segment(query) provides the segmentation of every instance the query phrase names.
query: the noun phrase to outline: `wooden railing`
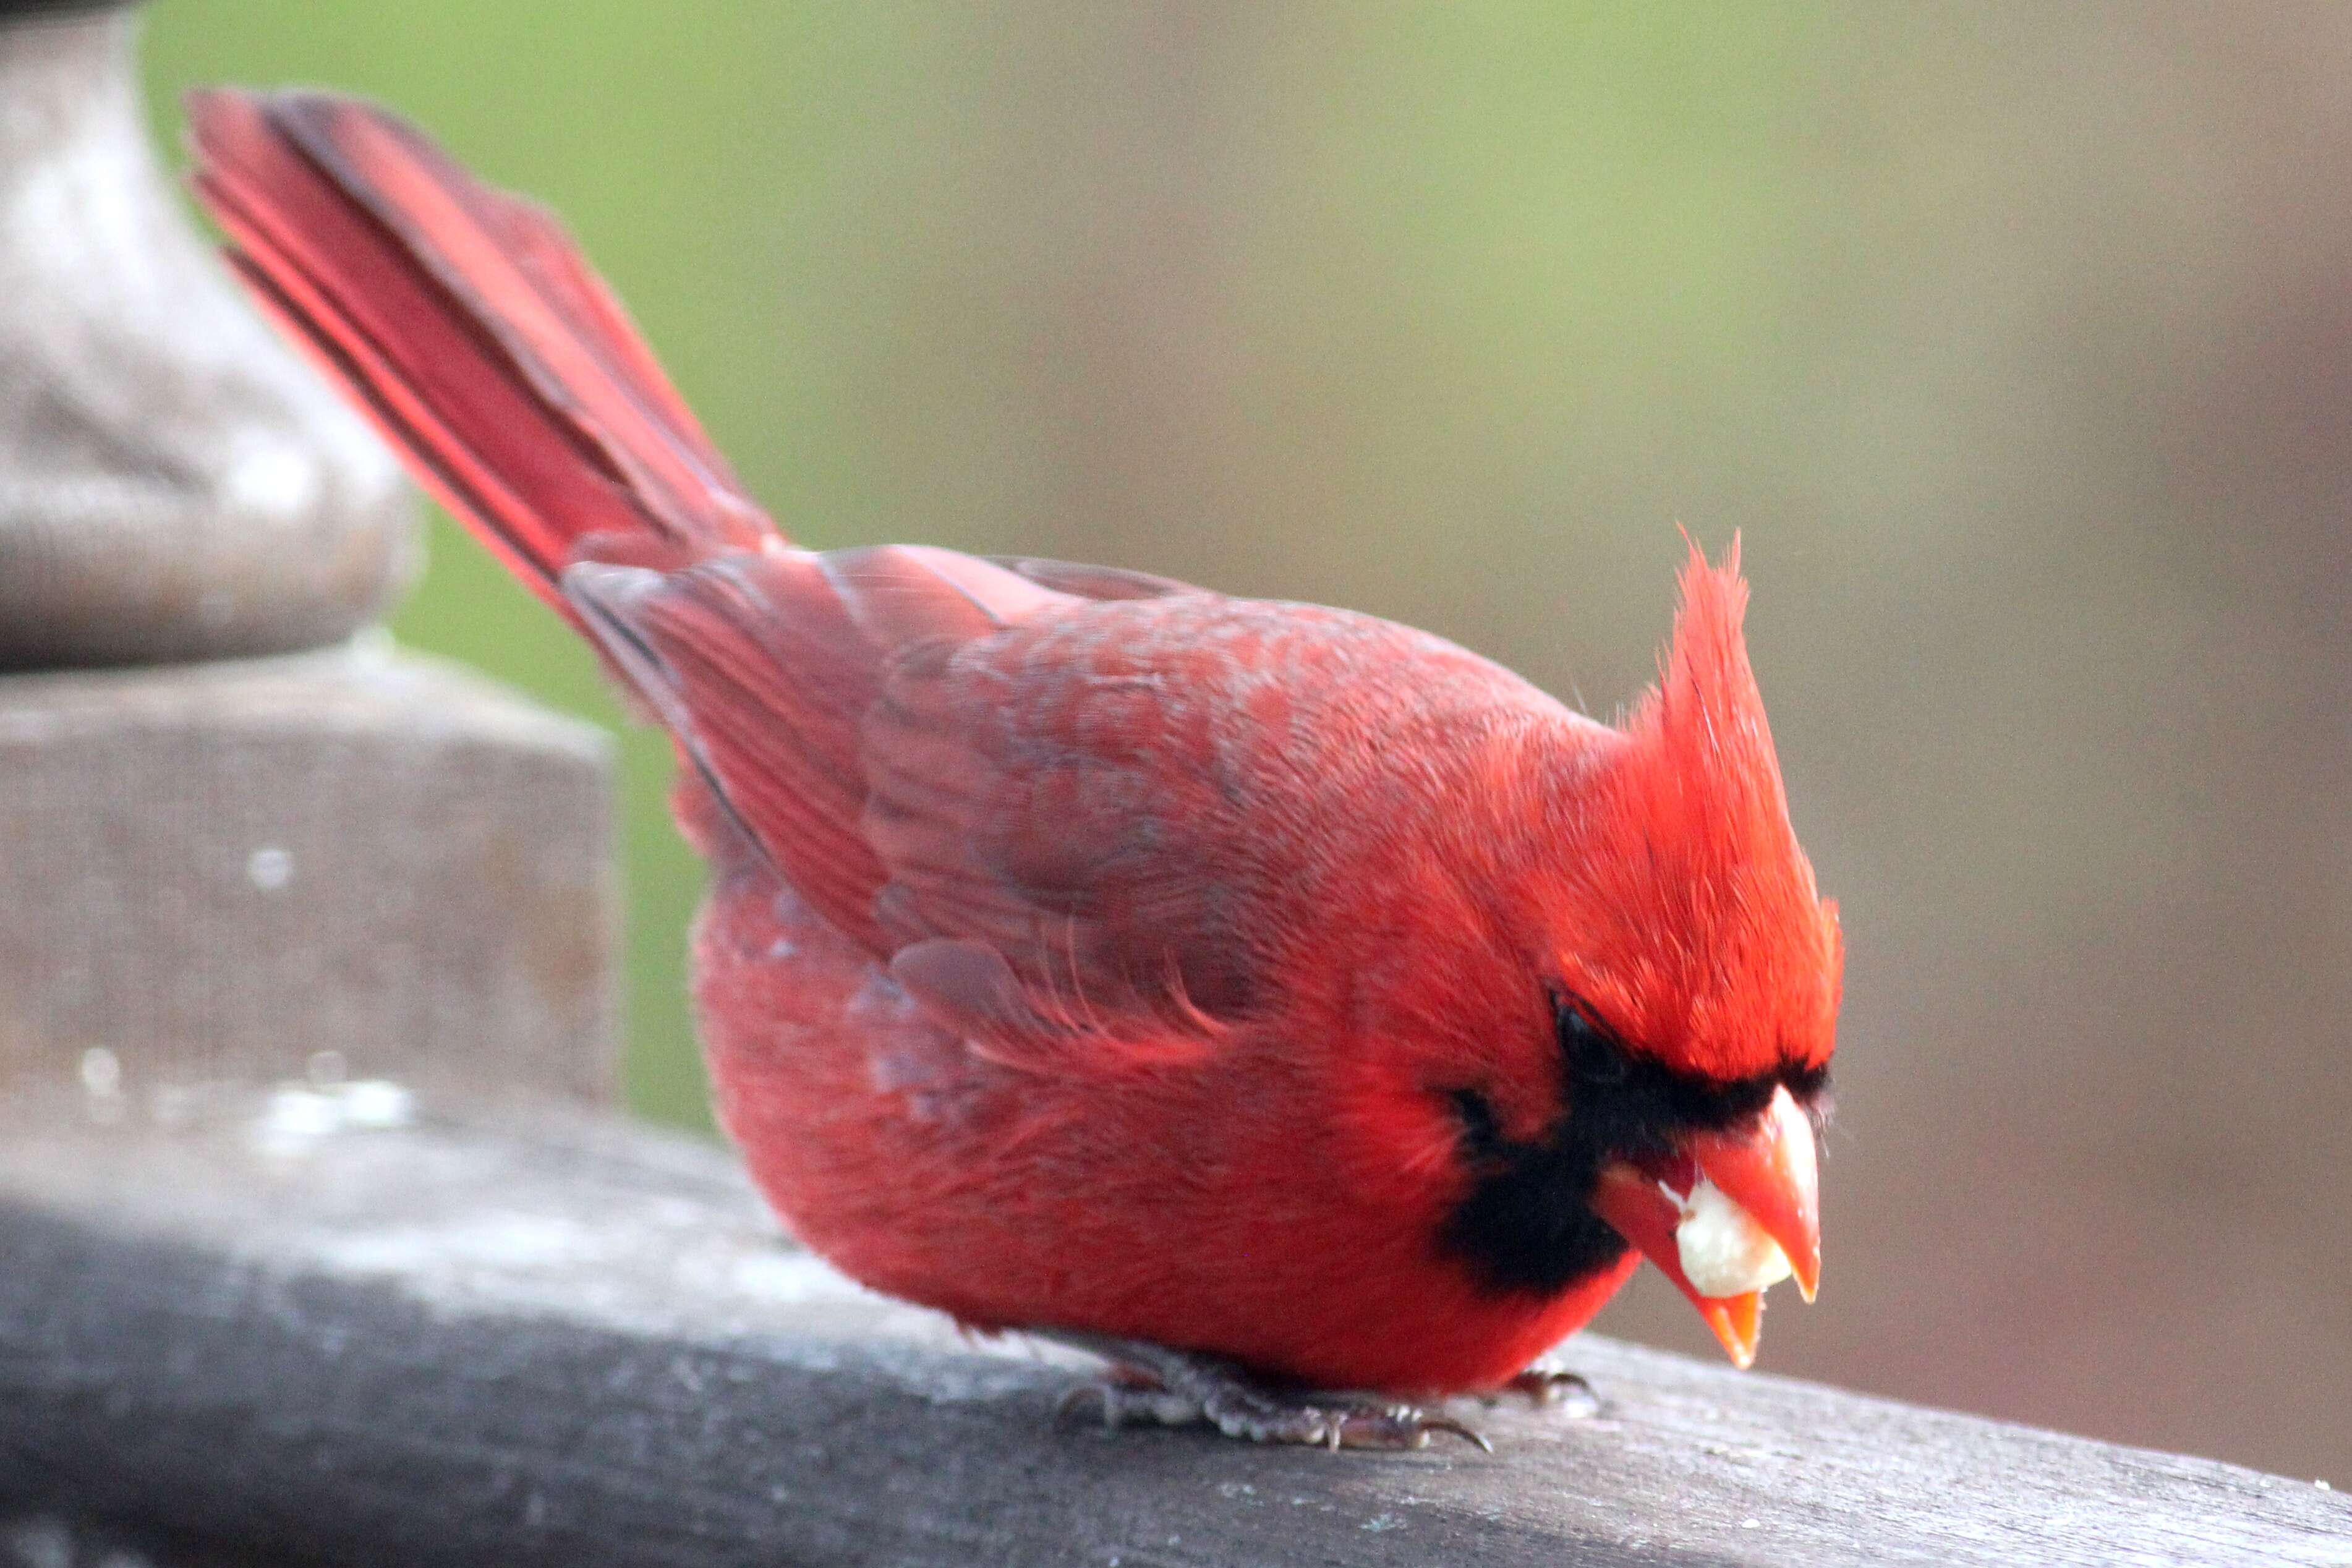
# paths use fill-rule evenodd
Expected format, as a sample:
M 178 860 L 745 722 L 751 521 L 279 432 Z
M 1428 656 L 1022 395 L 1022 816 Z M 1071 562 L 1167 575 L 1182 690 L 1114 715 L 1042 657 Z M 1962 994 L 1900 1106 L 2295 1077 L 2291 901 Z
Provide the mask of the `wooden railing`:
M 84 1089 L 0 1143 L 0 1514 L 95 1521 L 165 1563 L 665 1564 L 1701 1564 L 2352 1563 L 2352 1500 L 2243 1469 L 1921 1409 L 1589 1338 L 1568 1348 L 1603 1401 L 1598 1416 L 1466 1406 L 1497 1446 L 1492 1457 L 1455 1445 L 1398 1457 L 1253 1447 L 1193 1432 L 1108 1431 L 1055 1407 L 1087 1369 L 1016 1341 L 968 1342 L 937 1317 L 865 1294 L 787 1243 L 724 1152 L 571 1108 L 453 1118 L 383 1088 L 327 1086 L 184 1103 L 170 1128 Z

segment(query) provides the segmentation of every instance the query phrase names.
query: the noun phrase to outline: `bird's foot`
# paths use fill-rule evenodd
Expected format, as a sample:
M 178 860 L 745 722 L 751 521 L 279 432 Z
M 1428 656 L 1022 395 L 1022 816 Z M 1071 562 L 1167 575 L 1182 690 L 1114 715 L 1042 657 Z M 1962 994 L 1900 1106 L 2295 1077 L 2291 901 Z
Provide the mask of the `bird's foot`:
M 1253 1442 L 1349 1448 L 1410 1450 L 1426 1447 L 1436 1434 L 1452 1435 L 1491 1453 L 1493 1447 L 1478 1431 L 1440 1410 L 1364 1394 L 1279 1389 L 1258 1382 L 1233 1362 L 1139 1342 L 1053 1332 L 1042 1336 L 1110 1361 L 1114 1375 L 1074 1388 L 1060 1403 L 1063 1416 L 1094 1406 L 1110 1429 L 1131 1424 L 1212 1426 L 1225 1436 Z
M 1568 1418 L 1587 1418 L 1600 1414 L 1600 1399 L 1589 1382 L 1580 1374 L 1545 1361 L 1538 1361 L 1507 1382 L 1487 1401 L 1491 1405 L 1507 1396 L 1522 1399 L 1535 1408 L 1551 1410 Z

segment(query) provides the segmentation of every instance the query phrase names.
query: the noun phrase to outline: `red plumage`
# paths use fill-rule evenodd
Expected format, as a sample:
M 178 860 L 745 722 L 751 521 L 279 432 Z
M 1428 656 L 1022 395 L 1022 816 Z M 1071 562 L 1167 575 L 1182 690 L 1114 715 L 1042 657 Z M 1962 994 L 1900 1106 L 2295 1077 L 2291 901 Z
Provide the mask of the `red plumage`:
M 899 546 L 818 553 L 792 548 L 745 495 L 613 300 L 543 213 L 482 187 L 405 125 L 345 99 L 216 92 L 192 99 L 200 195 L 228 233 L 240 276 L 373 416 L 425 484 L 598 644 L 690 763 L 678 812 L 715 873 L 695 938 L 696 999 L 721 1119 L 793 1230 L 853 1276 L 980 1327 L 1060 1330 L 1215 1354 L 1281 1381 L 1414 1394 L 1495 1387 L 1592 1315 L 1639 1260 L 1597 1213 L 1691 1287 L 1636 1213 L 1655 1176 L 1697 1163 L 1730 1190 L 1786 1123 L 1755 1120 L 1767 1096 L 1813 1095 L 1832 1048 L 1840 964 L 1837 928 L 1796 842 L 1740 628 L 1745 584 L 1693 552 L 1663 681 L 1621 731 L 1577 715 L 1506 670 L 1432 636 L 1341 610 L 1238 599 L 1131 573 Z M 1811 1225 L 1810 1140 L 1803 1180 L 1772 1233 L 1799 1252 Z M 1612 1055 L 1582 1079 L 1570 1058 L 1594 1038 Z M 1597 1173 L 1635 1171 L 1622 1202 Z

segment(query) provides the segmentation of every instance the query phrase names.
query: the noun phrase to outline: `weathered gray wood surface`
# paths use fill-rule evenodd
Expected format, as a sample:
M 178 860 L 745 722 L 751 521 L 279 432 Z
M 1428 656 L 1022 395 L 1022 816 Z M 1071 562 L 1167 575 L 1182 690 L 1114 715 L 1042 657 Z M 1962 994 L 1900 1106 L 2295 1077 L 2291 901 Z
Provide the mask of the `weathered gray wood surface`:
M 1593 1339 L 1570 1347 L 1607 1402 L 1589 1421 L 1502 1410 L 1487 1417 L 1496 1457 L 1448 1447 L 1402 1457 L 1253 1449 L 1192 1433 L 1105 1432 L 1056 1422 L 1054 1405 L 1077 1373 L 1022 1346 L 968 1344 L 933 1317 L 866 1296 L 786 1245 L 721 1152 L 607 1122 L 543 1117 L 491 1127 L 431 1120 L 397 1131 L 320 1131 L 227 1091 L 189 1125 L 89 1127 L 72 1099 L 16 1103 L 0 1143 L 0 1519 L 45 1511 L 116 1522 L 174 1550 L 260 1563 L 663 1564 L 843 1563 L 2352 1563 L 2352 1499 L 2216 1463 L 2113 1447 L 1714 1367 Z

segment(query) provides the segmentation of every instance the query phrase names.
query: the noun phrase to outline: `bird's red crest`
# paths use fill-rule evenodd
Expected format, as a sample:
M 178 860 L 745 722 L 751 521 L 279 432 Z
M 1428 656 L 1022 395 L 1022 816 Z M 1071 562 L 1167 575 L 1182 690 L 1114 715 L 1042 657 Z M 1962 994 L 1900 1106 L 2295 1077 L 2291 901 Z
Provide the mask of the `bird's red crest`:
M 1834 906 L 1819 898 L 1811 868 L 1790 826 L 1777 755 L 1746 647 L 1742 623 L 1748 599 L 1736 539 L 1721 565 L 1711 565 L 1695 545 L 1681 578 L 1683 603 L 1657 683 L 1624 724 L 1628 743 L 1607 795 L 1614 816 L 1613 900 L 1627 915 L 1624 952 L 1601 983 L 1627 1035 L 1678 1066 L 1728 1079 L 1825 1060 L 1831 1051 L 1843 954 Z

